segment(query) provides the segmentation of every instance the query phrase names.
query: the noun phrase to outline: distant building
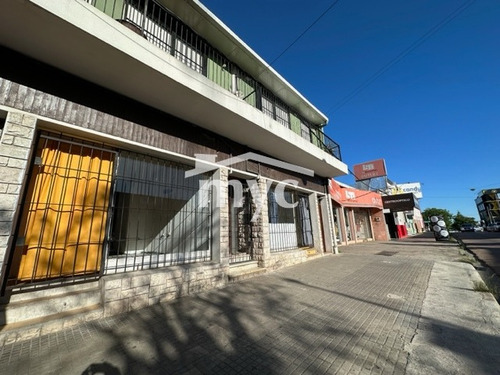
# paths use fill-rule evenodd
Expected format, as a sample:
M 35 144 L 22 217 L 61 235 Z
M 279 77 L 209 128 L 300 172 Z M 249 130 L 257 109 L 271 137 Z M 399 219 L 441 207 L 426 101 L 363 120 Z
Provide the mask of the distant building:
M 414 193 L 407 193 L 403 194 L 382 196 L 385 218 L 391 238 L 401 238 L 424 231 L 424 224 L 420 209 L 419 203 Z
M 496 189 L 481 190 L 478 195 L 475 201 L 481 222 L 487 224 L 500 221 L 500 188 L 494 188 Z
M 388 178 L 386 165 L 384 159 L 378 159 L 358 164 L 353 166 L 356 188 L 361 190 L 380 193 L 382 197 L 383 207 L 383 212 L 385 216 L 386 230 L 389 234 L 391 238 L 402 238 L 422 232 L 425 228 L 418 200 L 423 197 L 422 193 L 421 184 L 417 182 L 411 183 L 397 184 Z
M 375 240 L 378 241 L 385 241 L 389 239 L 384 218 L 382 196 L 375 192 L 356 189 L 338 182 L 333 179 L 329 180 L 329 190 L 332 203 L 337 242 L 341 245 Z

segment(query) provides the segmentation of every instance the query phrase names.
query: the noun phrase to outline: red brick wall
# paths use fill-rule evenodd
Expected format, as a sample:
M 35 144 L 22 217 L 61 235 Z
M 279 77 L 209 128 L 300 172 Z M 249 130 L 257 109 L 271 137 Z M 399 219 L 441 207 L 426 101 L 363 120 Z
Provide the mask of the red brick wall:
M 379 241 L 388 241 L 389 239 L 387 233 L 385 219 L 383 212 L 383 210 L 377 209 L 370 209 L 370 213 L 373 231 L 374 240 Z

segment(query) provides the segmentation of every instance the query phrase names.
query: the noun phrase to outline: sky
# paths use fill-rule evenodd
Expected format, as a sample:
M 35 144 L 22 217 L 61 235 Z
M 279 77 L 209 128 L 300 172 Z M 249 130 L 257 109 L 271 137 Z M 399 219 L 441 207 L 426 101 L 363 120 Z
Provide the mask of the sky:
M 234 32 L 330 120 L 324 132 L 340 145 L 343 161 L 352 170 L 353 165 L 377 159 L 385 159 L 389 179 L 397 183 L 420 182 L 422 186 L 421 209 L 435 207 L 479 219 L 474 200 L 481 189 L 500 188 L 500 1 L 496 0 L 316 0 L 308 2 L 293 0 L 257 0 L 247 1 L 201 0 L 203 4 Z M 335 178 L 342 182 L 354 185 L 353 175 Z

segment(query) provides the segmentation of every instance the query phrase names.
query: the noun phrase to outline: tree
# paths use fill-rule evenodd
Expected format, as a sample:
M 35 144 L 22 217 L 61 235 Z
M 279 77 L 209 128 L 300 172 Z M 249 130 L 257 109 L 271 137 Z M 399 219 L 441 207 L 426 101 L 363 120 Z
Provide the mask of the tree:
M 474 217 L 467 217 L 463 215 L 458 211 L 456 215 L 453 216 L 453 221 L 452 228 L 456 230 L 460 230 L 460 226 L 461 227 L 465 224 L 470 224 L 475 225 L 476 221 Z
M 426 221 L 430 221 L 430 217 L 433 216 L 437 216 L 442 217 L 446 224 L 446 227 L 449 228 L 453 221 L 453 215 L 449 211 L 445 209 L 433 208 L 428 208 L 423 211 L 422 212 L 422 216 L 425 222 Z

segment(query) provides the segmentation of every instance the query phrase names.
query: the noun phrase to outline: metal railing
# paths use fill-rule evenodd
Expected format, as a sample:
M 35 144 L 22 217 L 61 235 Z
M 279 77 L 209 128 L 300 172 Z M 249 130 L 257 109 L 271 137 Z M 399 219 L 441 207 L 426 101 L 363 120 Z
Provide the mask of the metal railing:
M 323 132 L 320 131 L 320 137 L 314 132 L 311 131 L 311 142 L 316 144 L 320 148 L 324 151 L 330 154 L 336 158 L 341 161 L 341 157 L 340 146 Z
M 222 87 L 232 92 L 246 102 L 262 111 L 286 127 L 290 128 L 290 115 L 292 114 L 297 117 L 310 128 L 310 142 L 341 161 L 340 146 L 325 134 L 320 128 L 311 125 L 273 94 L 267 88 L 236 65 L 162 5 L 153 0 L 84 0 L 136 32 L 150 42 L 176 58 L 197 72 L 205 76 Z

